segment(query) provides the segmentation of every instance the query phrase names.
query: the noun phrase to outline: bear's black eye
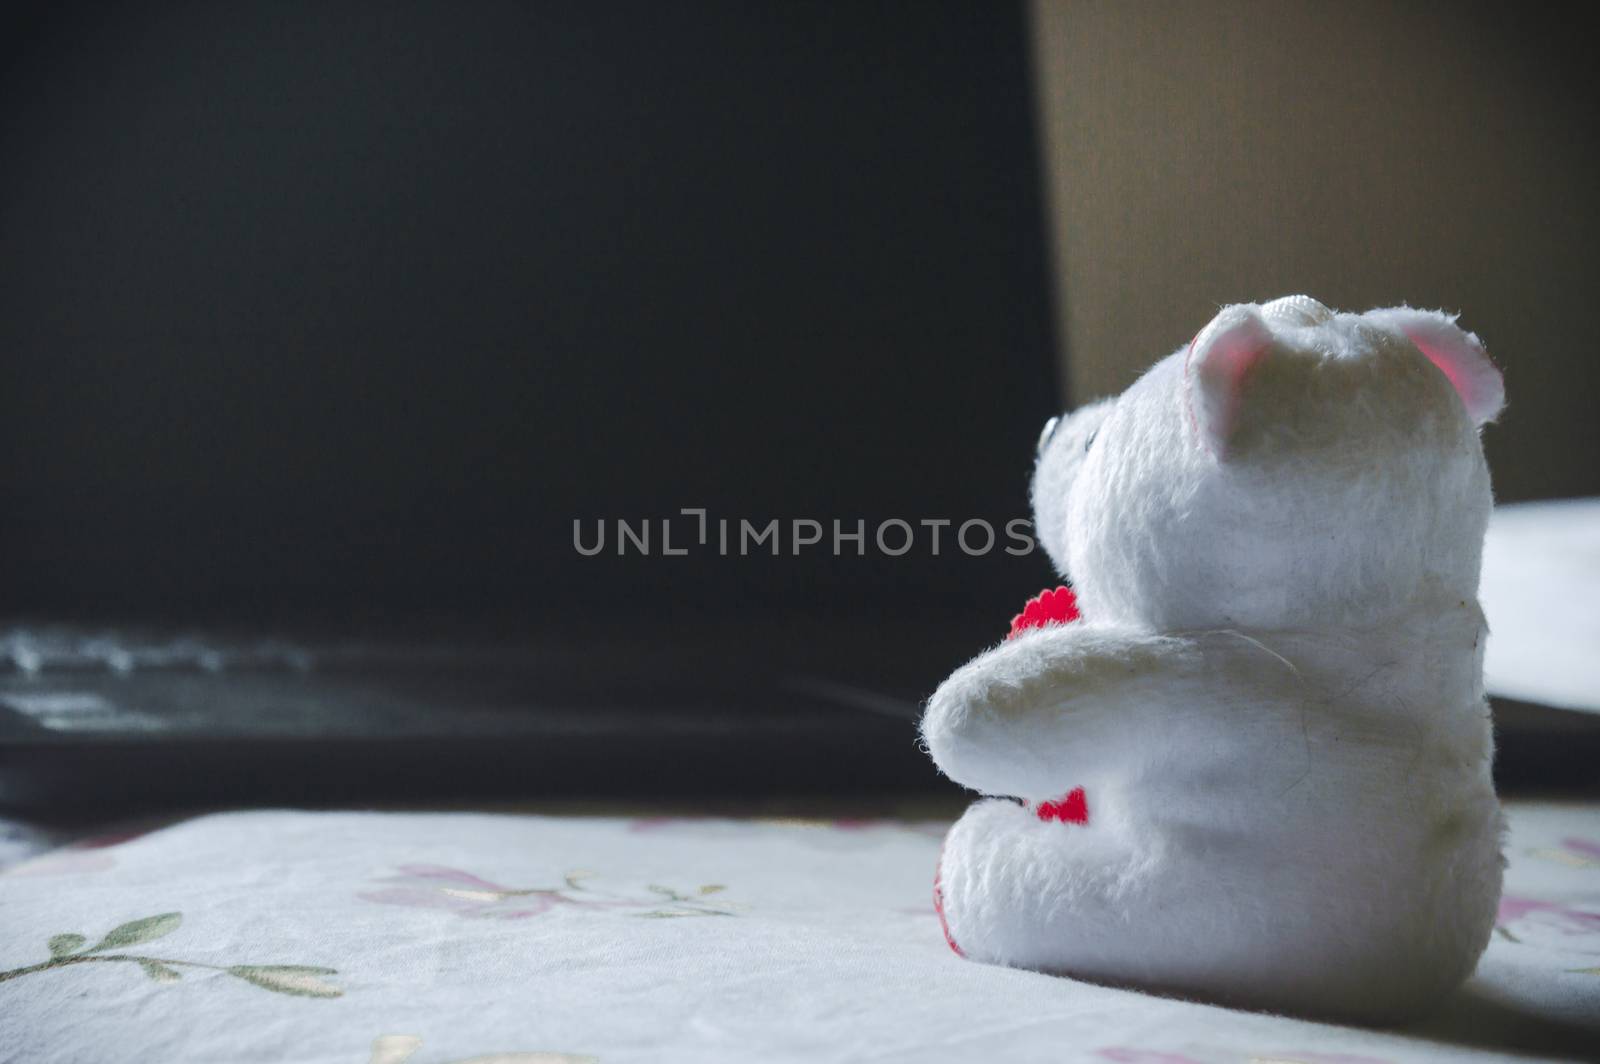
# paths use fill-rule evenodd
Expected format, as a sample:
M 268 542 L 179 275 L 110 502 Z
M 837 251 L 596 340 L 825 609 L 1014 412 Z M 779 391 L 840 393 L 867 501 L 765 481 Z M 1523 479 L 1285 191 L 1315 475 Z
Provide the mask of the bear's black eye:
M 1089 451 L 1098 434 L 1098 427 L 1090 432 L 1089 436 L 1085 439 L 1084 450 L 1086 454 Z

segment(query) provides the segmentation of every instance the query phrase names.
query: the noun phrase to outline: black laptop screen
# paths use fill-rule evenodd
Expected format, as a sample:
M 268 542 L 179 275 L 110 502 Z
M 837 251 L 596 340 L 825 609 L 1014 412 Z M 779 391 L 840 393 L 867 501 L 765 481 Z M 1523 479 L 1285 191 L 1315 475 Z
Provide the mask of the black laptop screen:
M 1007 553 L 1007 521 L 1026 516 L 1026 475 L 1037 425 L 1059 406 L 1022 11 L 1009 5 L 259 5 L 44 5 L 6 15 L 0 142 L 1 437 L 7 454 L 0 573 L 9 611 L 453 610 L 527 617 L 603 609 L 623 596 L 713 613 L 790 606 L 878 614 L 951 605 L 1002 613 L 1049 578 L 1044 560 Z M 997 542 L 975 556 L 953 539 L 970 518 L 992 526 Z

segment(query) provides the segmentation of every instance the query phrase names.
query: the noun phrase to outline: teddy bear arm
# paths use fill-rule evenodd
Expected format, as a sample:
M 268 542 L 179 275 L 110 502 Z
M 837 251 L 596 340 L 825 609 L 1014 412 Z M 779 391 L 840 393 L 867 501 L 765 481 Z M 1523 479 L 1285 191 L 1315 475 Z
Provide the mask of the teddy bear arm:
M 1148 731 L 1170 719 L 1171 700 L 1163 692 L 1182 692 L 1197 671 L 1198 650 L 1185 640 L 1079 624 L 1028 632 L 979 656 L 950 676 L 931 697 L 922 722 L 922 736 L 936 764 L 950 779 L 981 792 L 1042 799 L 1054 797 L 1092 771 L 1103 770 L 1125 751 L 1140 748 Z

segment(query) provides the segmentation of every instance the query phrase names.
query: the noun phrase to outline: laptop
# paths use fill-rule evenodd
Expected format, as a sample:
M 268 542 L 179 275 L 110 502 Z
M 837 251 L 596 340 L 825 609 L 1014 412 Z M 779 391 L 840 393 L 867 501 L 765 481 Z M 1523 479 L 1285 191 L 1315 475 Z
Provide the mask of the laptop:
M 162 801 L 353 801 L 485 795 L 825 792 L 941 786 L 915 739 L 918 704 L 954 666 L 1005 634 L 1010 615 L 1052 577 L 1041 552 L 1015 553 L 1035 433 L 1064 400 L 1057 374 L 1022 9 L 963 9 L 687 13 L 653 6 L 457 10 L 417 3 L 386 12 L 244 4 L 226 17 L 176 6 L 159 18 L 71 3 L 21 11 L 3 45 L 0 210 L 8 220 L 0 292 L 7 511 L 0 528 L 0 804 L 34 808 Z

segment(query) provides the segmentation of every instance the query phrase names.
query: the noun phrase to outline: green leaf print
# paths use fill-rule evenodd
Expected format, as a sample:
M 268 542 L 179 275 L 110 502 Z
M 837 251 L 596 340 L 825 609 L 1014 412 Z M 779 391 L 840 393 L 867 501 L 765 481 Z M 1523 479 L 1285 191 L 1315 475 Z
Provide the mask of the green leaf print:
M 84 936 L 73 933 L 55 935 L 49 939 L 48 947 L 52 957 L 62 957 L 74 953 L 80 949 L 87 940 Z
M 329 998 L 342 996 L 342 990 L 318 977 L 337 974 L 335 969 L 319 967 L 290 965 L 235 965 L 226 969 L 228 973 L 260 987 L 280 993 L 298 996 Z
M 181 913 L 170 912 L 125 923 L 113 929 L 96 945 L 88 952 L 100 952 L 111 949 L 119 949 L 152 941 L 164 936 L 177 929 L 181 923 Z
M 334 998 L 342 996 L 342 990 L 324 977 L 338 975 L 333 968 L 299 965 L 223 965 L 121 952 L 129 947 L 156 940 L 176 930 L 182 923 L 181 913 L 169 912 L 122 923 L 111 930 L 93 948 L 82 950 L 86 937 L 76 933 L 56 934 L 48 940 L 49 960 L 0 972 L 0 983 L 56 969 L 88 964 L 135 964 L 152 980 L 159 983 L 173 983 L 182 979 L 182 968 L 199 969 L 227 974 L 272 992 L 310 998 Z

